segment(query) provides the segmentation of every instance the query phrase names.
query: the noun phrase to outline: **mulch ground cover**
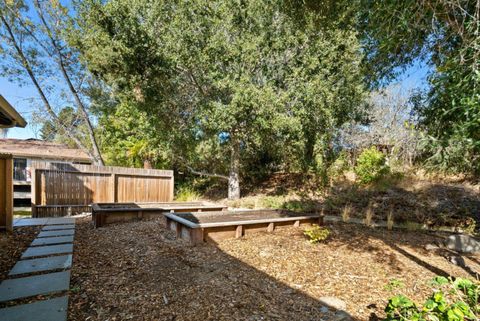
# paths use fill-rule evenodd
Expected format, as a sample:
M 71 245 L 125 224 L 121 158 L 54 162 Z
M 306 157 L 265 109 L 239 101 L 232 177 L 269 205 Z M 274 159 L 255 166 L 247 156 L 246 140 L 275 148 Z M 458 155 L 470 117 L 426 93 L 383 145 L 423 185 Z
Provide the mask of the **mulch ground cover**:
M 0 234 L 0 281 L 4 280 L 12 268 L 19 259 L 24 251 L 30 244 L 39 232 L 40 228 L 38 227 L 21 227 L 19 228 L 15 228 L 12 233 L 2 232 Z
M 441 241 L 441 236 L 409 231 L 392 231 L 342 224 L 328 225 L 332 232 L 331 238 L 325 243 L 314 245 L 307 242 L 301 229 L 288 228 L 270 233 L 259 233 L 241 238 L 193 247 L 181 240 L 176 240 L 174 234 L 163 227 L 161 220 L 143 221 L 109 225 L 96 230 L 88 220 L 77 221 L 74 262 L 71 282 L 69 320 L 326 320 L 341 320 L 332 308 L 326 309 L 321 301 L 321 297 L 333 297 L 346 301 L 346 310 L 354 320 L 375 320 L 384 316 L 383 312 L 387 299 L 397 293 L 403 293 L 422 303 L 431 292 L 428 282 L 436 275 L 441 274 L 474 278 L 475 272 L 480 272 L 480 256 L 464 257 L 467 269 L 450 263 L 451 252 L 441 249 L 427 251 L 424 246 Z M 400 287 L 393 289 L 387 285 L 393 280 Z

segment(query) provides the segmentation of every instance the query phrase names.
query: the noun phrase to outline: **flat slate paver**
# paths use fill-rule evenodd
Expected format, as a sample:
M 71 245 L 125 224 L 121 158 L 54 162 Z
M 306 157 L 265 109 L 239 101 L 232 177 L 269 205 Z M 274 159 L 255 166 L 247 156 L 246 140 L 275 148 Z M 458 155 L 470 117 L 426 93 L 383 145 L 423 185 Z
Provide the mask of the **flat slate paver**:
M 75 224 L 75 218 L 67 217 L 61 217 L 57 218 L 28 218 L 14 219 L 13 224 L 14 227 L 32 226 L 45 225 L 58 225 L 71 224 Z
M 72 263 L 72 255 L 63 255 L 61 256 L 57 256 L 18 261 L 12 269 L 9 274 L 9 276 L 30 273 L 48 271 L 59 269 L 67 269 L 71 267 Z
M 58 245 L 42 246 L 34 247 L 30 247 L 26 249 L 26 250 L 21 257 L 21 259 L 32 257 L 44 256 L 56 254 L 72 253 L 73 251 L 73 244 L 62 244 Z
M 64 217 L 60 217 L 58 218 L 48 218 L 47 224 L 45 225 L 56 225 L 71 224 L 75 224 L 75 218 Z
M 0 321 L 27 321 L 25 320 L 34 321 L 67 321 L 68 297 L 64 296 L 62 297 L 51 299 L 28 304 L 19 305 L 3 309 L 0 309 Z
M 13 279 L 4 280 L 0 285 L 0 302 L 8 301 L 23 298 L 39 295 L 68 290 L 69 289 L 70 271 L 59 272 L 46 274 Z
M 74 229 L 76 225 L 72 224 L 65 225 L 61 224 L 63 225 L 48 225 L 43 227 L 42 230 L 43 231 L 57 230 Z
M 14 227 L 33 226 L 44 225 L 48 222 L 50 218 L 20 218 L 22 219 L 17 219 L 13 221 L 13 225 Z
M 67 243 L 72 243 L 74 238 L 72 234 L 68 236 L 50 237 L 38 238 L 33 240 L 30 246 L 39 246 L 56 244 Z
M 50 237 L 61 236 L 74 235 L 75 231 L 76 230 L 71 229 L 69 230 L 64 230 L 46 231 L 41 231 L 37 236 L 37 238 Z

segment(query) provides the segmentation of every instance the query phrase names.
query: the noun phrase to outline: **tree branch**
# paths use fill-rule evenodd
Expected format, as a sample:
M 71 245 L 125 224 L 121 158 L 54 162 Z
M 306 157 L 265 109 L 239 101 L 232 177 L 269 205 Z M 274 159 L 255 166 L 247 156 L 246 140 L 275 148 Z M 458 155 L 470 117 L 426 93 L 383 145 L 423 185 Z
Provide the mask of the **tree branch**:
M 89 138 L 92 144 L 94 158 L 95 162 L 103 166 L 104 164 L 98 145 L 97 141 L 95 137 L 92 125 L 85 107 L 79 96 L 77 91 L 73 85 L 65 67 L 65 63 L 57 41 L 55 40 L 51 29 L 45 19 L 42 8 L 38 0 L 35 1 L 38 16 L 39 15 L 40 19 L 46 30 L 46 33 L 58 57 L 57 62 L 63 76 L 73 96 L 78 109 L 81 111 L 82 115 L 87 126 L 87 130 Z
M 212 177 L 217 178 L 228 180 L 229 180 L 229 176 L 213 173 L 208 173 L 204 171 L 200 171 L 196 170 L 187 164 L 187 162 L 182 157 L 178 156 L 178 159 L 180 159 L 183 165 L 193 174 L 200 176 Z
M 20 47 L 12 30 L 10 26 L 3 15 L 0 15 L 0 19 L 4 25 L 10 38 L 9 39 L 18 55 L 21 63 L 27 72 L 41 98 L 48 113 L 54 122 L 60 127 L 64 130 L 68 137 L 72 139 L 78 147 L 88 154 L 93 160 L 94 158 L 91 152 L 83 145 L 79 139 L 72 134 L 68 128 L 64 125 L 62 123 L 54 112 L 52 107 L 36 78 L 36 77 L 23 51 Z

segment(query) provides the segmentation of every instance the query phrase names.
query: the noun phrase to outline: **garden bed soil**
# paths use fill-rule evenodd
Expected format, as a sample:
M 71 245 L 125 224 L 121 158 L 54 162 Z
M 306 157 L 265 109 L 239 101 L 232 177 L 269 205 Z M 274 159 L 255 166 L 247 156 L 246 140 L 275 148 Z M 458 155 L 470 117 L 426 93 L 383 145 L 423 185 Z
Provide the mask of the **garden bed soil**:
M 442 249 L 427 251 L 424 246 L 441 241 L 442 237 L 421 232 L 391 231 L 338 223 L 329 226 L 332 232 L 329 241 L 316 245 L 309 244 L 299 228 L 289 228 L 271 233 L 252 234 L 239 239 L 226 240 L 214 245 L 208 244 L 193 247 L 175 237 L 175 233 L 162 228 L 163 220 L 142 221 L 123 224 L 114 224 L 96 230 L 88 220 L 78 220 L 75 241 L 75 252 L 70 295 L 69 320 L 258 320 L 334 320 L 334 309 L 324 309 L 321 297 L 333 297 L 346 301 L 346 310 L 354 320 L 375 320 L 384 317 L 383 310 L 389 297 L 397 293 L 403 293 L 422 303 L 431 292 L 428 283 L 435 275 L 440 274 L 474 278 L 475 272 L 480 272 L 480 255 L 463 257 L 468 269 L 450 263 L 450 256 L 455 254 Z M 388 289 L 387 284 L 394 279 L 404 285 L 398 289 Z
M 320 214 L 310 213 L 302 213 L 283 210 L 256 210 L 252 211 L 230 211 L 216 212 L 184 213 L 175 213 L 174 215 L 187 220 L 193 223 L 197 224 L 222 223 L 249 221 L 267 221 L 271 219 L 303 217 L 307 216 L 318 217 Z
M 0 281 L 3 281 L 7 276 L 11 269 L 19 259 L 24 251 L 30 244 L 38 233 L 41 227 L 18 227 L 20 228 L 14 228 L 14 230 L 11 234 L 4 231 L 0 231 Z

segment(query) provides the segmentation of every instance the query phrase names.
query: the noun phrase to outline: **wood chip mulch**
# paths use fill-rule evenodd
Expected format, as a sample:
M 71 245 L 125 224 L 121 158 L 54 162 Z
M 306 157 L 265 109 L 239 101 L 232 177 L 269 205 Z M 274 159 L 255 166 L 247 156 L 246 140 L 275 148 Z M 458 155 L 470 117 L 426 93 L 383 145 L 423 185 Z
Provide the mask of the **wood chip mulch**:
M 474 271 L 480 272 L 480 256 L 464 257 L 469 269 L 459 267 L 449 262 L 444 250 L 426 251 L 424 245 L 436 243 L 440 237 L 419 232 L 389 231 L 342 224 L 330 225 L 333 237 L 324 244 L 312 245 L 306 241 L 300 229 L 289 228 L 269 234 L 262 233 L 212 244 L 193 247 L 180 240 L 176 240 L 174 234 L 163 227 L 161 221 L 144 221 L 110 225 L 96 230 L 88 220 L 77 222 L 74 262 L 71 282 L 69 320 L 277 320 L 341 320 L 332 308 L 326 309 L 320 301 L 321 297 L 335 297 L 346 302 L 348 312 L 354 320 L 375 320 L 384 316 L 383 311 L 388 297 L 400 292 L 422 302 L 429 293 L 428 281 L 438 273 L 472 278 Z M 402 288 L 392 290 L 385 287 L 394 278 L 405 284 Z
M 39 232 L 40 227 L 21 227 L 19 228 L 15 228 L 13 232 L 11 233 L 4 231 L 0 232 L 0 281 L 3 281 L 7 276 L 11 269 L 20 258 L 22 254 L 30 244 Z

